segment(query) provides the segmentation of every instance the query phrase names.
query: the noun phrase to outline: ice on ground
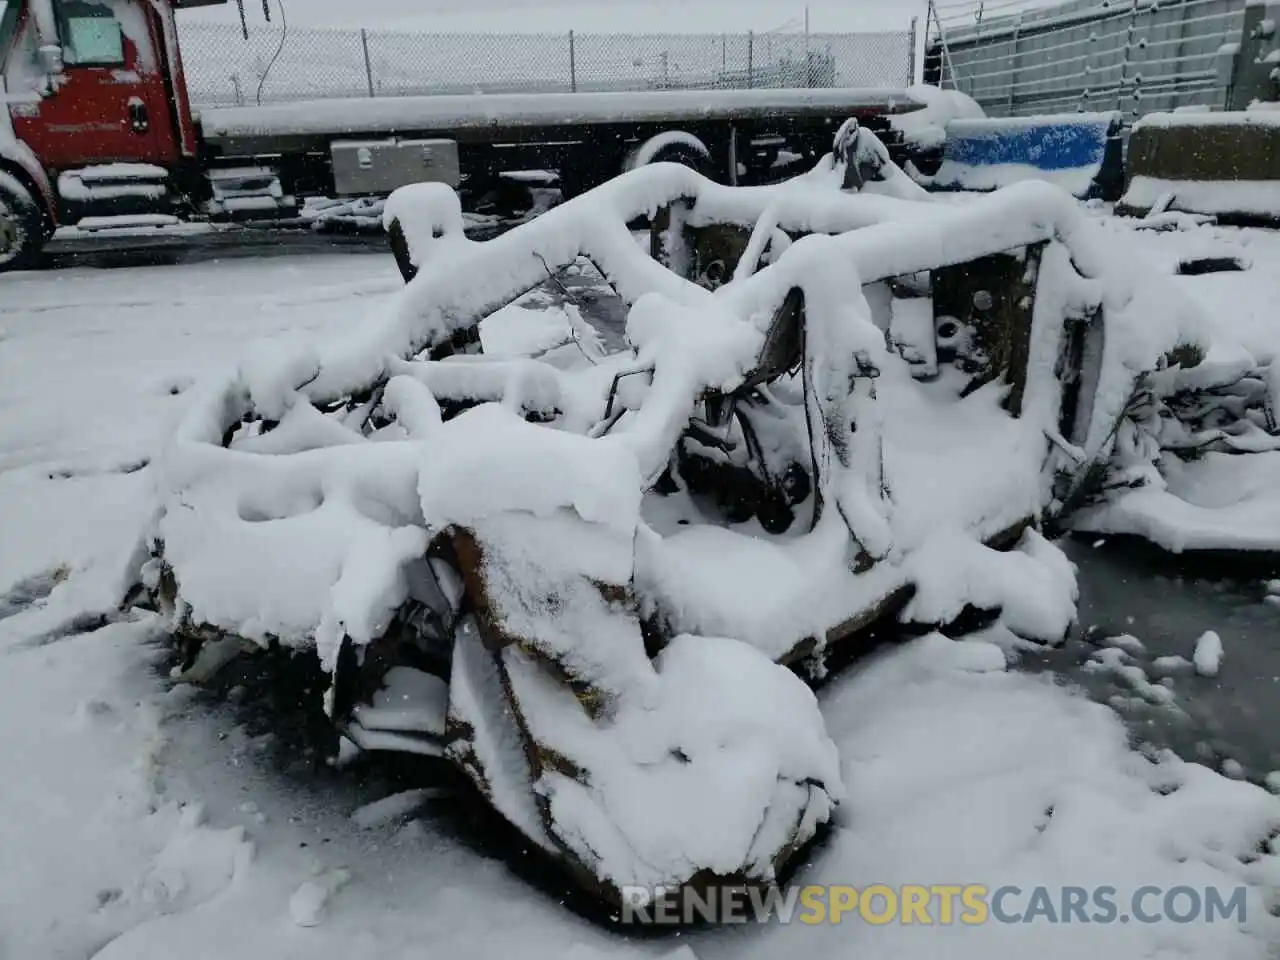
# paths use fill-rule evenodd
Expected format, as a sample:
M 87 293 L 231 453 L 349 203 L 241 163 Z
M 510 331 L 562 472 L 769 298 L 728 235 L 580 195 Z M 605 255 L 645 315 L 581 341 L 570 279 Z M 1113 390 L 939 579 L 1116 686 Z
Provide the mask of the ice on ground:
M 1224 654 L 1222 640 L 1216 632 L 1210 631 L 1202 635 L 1197 642 L 1194 654 L 1194 662 L 1197 672 L 1203 677 L 1216 677 L 1220 670 Z

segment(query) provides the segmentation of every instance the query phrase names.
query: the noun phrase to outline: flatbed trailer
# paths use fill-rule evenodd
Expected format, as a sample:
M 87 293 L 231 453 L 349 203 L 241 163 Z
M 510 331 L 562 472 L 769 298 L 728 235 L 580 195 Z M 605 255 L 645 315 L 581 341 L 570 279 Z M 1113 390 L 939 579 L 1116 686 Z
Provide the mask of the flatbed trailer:
M 388 99 L 347 99 L 201 111 L 199 120 L 211 162 L 246 157 L 316 158 L 322 171 L 312 171 L 324 181 L 329 177 L 333 148 L 353 142 L 385 147 L 395 143 L 440 140 L 456 146 L 457 162 L 466 177 L 478 177 L 506 170 L 545 169 L 557 171 L 576 186 L 594 186 L 632 165 L 670 158 L 699 163 L 710 174 L 728 183 L 764 181 L 777 166 L 781 151 L 805 157 L 829 151 L 833 132 L 851 115 L 892 141 L 887 117 L 919 107 L 903 92 L 855 89 L 764 90 L 579 93 L 415 97 Z
M 188 100 L 174 11 L 219 0 L 0 0 L 0 270 L 34 263 L 44 242 L 61 226 L 116 217 L 230 220 L 289 218 L 307 197 L 379 197 L 411 182 L 444 181 L 471 199 L 494 191 L 511 172 L 536 170 L 553 172 L 566 195 L 574 195 L 638 165 L 663 161 L 681 162 L 725 183 L 737 185 L 774 182 L 827 153 L 838 126 L 853 116 L 896 148 L 889 117 L 921 107 L 905 91 L 849 89 L 670 91 L 342 99 L 194 111 Z

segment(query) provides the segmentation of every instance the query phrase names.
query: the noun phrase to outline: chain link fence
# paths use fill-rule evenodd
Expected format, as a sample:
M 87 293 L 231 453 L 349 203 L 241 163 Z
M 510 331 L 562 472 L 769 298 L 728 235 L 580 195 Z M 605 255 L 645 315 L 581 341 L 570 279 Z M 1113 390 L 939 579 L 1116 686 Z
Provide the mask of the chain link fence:
M 991 116 L 1014 116 L 1063 112 L 1121 110 L 1130 120 L 1151 112 L 1187 107 L 1224 107 L 1231 78 L 1230 59 L 1239 48 L 1247 0 L 1077 0 L 1049 5 L 1040 0 L 936 0 L 930 4 L 925 59 L 925 82 L 953 87 L 975 98 Z
M 893 32 L 834 34 L 779 33 L 698 35 L 660 34 L 440 34 L 362 30 L 258 28 L 251 31 L 247 41 L 237 26 L 187 21 L 180 28 L 184 64 L 193 104 L 210 107 L 340 97 L 370 97 L 447 94 L 821 87 L 902 88 L 911 82 L 916 44 L 915 29 Z

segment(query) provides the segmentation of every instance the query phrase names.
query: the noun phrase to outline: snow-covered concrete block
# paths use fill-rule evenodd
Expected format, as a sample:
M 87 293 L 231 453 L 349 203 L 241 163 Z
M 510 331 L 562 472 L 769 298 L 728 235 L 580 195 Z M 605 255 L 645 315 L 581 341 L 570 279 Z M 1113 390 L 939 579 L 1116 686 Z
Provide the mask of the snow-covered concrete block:
M 1128 185 L 1117 209 L 1124 214 L 1145 216 L 1162 203 L 1164 209 L 1243 222 L 1280 223 L 1280 112 L 1269 110 L 1252 111 L 1151 114 L 1134 125 L 1127 156 Z

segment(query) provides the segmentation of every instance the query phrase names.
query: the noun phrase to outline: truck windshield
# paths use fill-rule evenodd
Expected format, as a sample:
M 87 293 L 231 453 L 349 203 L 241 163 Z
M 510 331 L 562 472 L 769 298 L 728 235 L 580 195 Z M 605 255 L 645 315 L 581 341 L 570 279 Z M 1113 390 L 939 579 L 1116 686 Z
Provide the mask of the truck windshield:
M 84 66 L 101 66 L 122 65 L 125 59 L 123 34 L 111 3 L 102 3 L 95 0 L 59 0 L 56 9 L 59 33 L 63 41 L 63 54 L 65 63 Z

